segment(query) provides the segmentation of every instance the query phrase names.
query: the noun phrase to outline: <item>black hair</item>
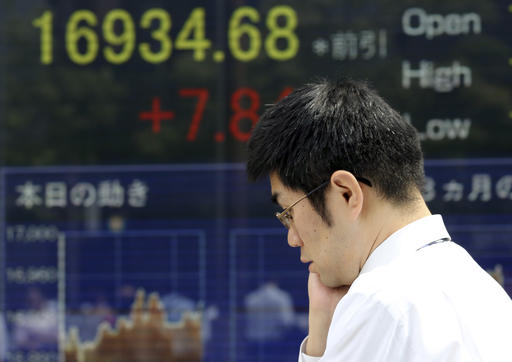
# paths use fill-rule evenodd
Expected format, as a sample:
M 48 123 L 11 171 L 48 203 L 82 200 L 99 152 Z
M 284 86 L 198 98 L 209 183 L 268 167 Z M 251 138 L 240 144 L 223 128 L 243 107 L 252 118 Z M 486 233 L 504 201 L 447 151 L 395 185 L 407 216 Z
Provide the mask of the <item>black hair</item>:
M 342 79 L 334 81 L 321 80 L 295 90 L 276 104 L 269 107 L 261 117 L 254 129 L 248 144 L 247 172 L 250 179 L 256 180 L 275 172 L 284 185 L 292 189 L 308 192 L 328 180 L 335 170 L 345 170 L 370 180 L 380 196 L 396 204 L 402 204 L 410 201 L 413 187 L 421 190 L 424 182 L 423 157 L 417 132 L 414 127 L 389 106 L 374 90 L 370 89 L 366 83 L 347 79 Z M 310 201 L 326 223 L 330 226 L 330 216 L 325 209 L 325 188 L 309 196 Z

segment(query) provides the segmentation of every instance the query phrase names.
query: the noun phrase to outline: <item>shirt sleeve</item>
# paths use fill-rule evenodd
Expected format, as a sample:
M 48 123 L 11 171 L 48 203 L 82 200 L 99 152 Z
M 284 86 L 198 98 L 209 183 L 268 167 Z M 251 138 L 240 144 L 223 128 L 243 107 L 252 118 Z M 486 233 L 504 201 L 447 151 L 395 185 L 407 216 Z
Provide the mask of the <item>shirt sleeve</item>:
M 306 346 L 308 338 L 307 336 L 303 341 L 300 347 L 299 357 L 298 361 L 301 362 L 313 362 L 320 361 L 321 357 L 316 357 L 310 356 L 305 353 L 306 349 Z
M 416 291 L 417 297 L 414 301 L 395 296 L 398 293 L 370 295 L 347 294 L 340 302 L 333 316 L 327 339 L 326 349 L 322 357 L 310 360 L 304 359 L 299 361 L 340 362 L 417 362 L 432 361 L 455 362 L 473 360 L 477 354 L 471 353 L 464 341 L 457 315 L 444 299 L 441 293 L 434 295 L 434 291 L 427 287 L 417 286 L 422 292 Z
M 323 357 L 312 357 L 304 353 L 307 338 L 302 342 L 299 357 L 299 362 L 359 362 L 402 361 L 403 354 L 406 341 L 403 332 L 403 328 L 399 314 L 387 305 L 373 299 L 356 295 L 346 296 L 333 315 L 333 321 L 329 330 L 326 348 Z M 348 308 L 343 309 L 344 305 Z

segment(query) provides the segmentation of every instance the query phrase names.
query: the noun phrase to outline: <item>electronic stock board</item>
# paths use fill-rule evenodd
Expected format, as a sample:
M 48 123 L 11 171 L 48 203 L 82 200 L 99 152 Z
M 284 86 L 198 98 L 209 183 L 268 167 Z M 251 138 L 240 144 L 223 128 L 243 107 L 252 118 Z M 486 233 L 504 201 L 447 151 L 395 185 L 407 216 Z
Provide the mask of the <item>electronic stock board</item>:
M 512 294 L 512 1 L 503 1 L 209 1 L 4 1 L 0 1 L 0 141 L 1 148 L 0 247 L 0 361 L 183 361 L 295 361 L 300 343 L 307 332 L 307 269 L 299 262 L 297 252 L 286 245 L 286 233 L 274 218 L 267 181 L 248 183 L 245 174 L 246 141 L 264 108 L 286 95 L 293 89 L 316 78 L 345 76 L 366 80 L 419 130 L 426 159 L 426 186 L 423 194 L 433 212 L 443 215 L 453 239 L 459 243 Z

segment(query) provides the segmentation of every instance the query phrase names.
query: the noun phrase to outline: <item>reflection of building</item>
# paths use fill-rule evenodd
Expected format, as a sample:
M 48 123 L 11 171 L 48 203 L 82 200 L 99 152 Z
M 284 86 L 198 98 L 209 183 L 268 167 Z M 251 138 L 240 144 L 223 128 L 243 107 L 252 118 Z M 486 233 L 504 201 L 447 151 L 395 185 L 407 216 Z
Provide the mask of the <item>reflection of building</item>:
M 201 324 L 199 320 L 199 316 L 186 313 L 180 321 L 175 323 L 167 323 L 165 311 L 156 293 L 150 296 L 146 306 L 144 291 L 139 291 L 131 310 L 130 318 L 119 318 L 115 330 L 111 329 L 108 323 L 101 324 L 94 342 L 81 343 L 76 329 L 72 330 L 65 346 L 66 362 L 149 362 L 153 361 L 186 362 L 199 362 L 202 357 Z
M 247 295 L 245 299 L 245 305 L 247 313 L 246 335 L 249 340 L 258 341 L 263 341 L 280 339 L 294 323 L 294 310 L 292 300 L 288 293 L 280 289 L 273 283 L 266 283 L 256 290 Z
M 27 298 L 27 306 L 29 311 L 19 318 L 16 318 L 13 324 L 13 341 L 16 348 L 24 350 L 57 349 L 57 343 L 58 322 L 57 305 L 56 301 L 46 299 L 42 293 L 38 288 L 32 287 L 28 289 L 26 296 Z
M 199 306 L 192 300 L 178 293 L 173 292 L 165 295 L 160 299 L 163 305 L 167 314 L 168 321 L 173 322 L 177 322 L 183 319 L 186 314 L 201 308 L 202 341 L 207 343 L 211 337 L 212 329 L 212 321 L 218 317 L 218 309 L 214 306 L 210 306 L 204 309 Z
M 503 266 L 500 264 L 498 264 L 494 266 L 494 269 L 488 269 L 487 271 L 503 288 L 505 285 L 505 278 L 503 270 Z
M 4 318 L 2 313 L 0 313 L 0 361 L 2 361 L 7 358 L 6 357 L 8 349 L 7 342 L 7 337 L 5 323 Z
M 76 327 L 79 329 L 81 338 L 85 340 L 91 340 L 95 338 L 98 326 L 103 322 L 107 322 L 111 325 L 114 325 L 115 321 L 115 311 L 110 306 L 105 296 L 102 292 L 94 292 L 94 302 L 86 302 L 81 305 L 78 311 L 68 311 L 66 318 L 67 325 Z
M 196 304 L 190 299 L 177 293 L 172 293 L 162 296 L 161 301 L 167 313 L 168 320 L 171 322 L 176 322 L 182 319 L 183 315 L 188 312 L 192 311 L 196 309 Z

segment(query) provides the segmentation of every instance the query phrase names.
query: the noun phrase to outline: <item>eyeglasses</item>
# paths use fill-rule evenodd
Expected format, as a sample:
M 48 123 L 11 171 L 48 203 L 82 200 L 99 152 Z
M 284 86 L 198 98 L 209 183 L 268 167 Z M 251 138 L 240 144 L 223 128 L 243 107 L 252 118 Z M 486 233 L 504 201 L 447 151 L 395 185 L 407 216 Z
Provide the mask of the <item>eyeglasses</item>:
M 308 197 L 315 192 L 320 189 L 327 185 L 331 181 L 326 181 L 312 190 L 289 206 L 281 212 L 276 212 L 275 216 L 276 216 L 278 220 L 282 223 L 285 228 L 290 229 L 291 223 L 293 219 L 289 212 L 291 211 L 292 207 L 299 203 L 301 201 Z M 360 177 L 354 177 L 359 181 L 371 187 L 372 187 L 371 182 L 367 179 Z

